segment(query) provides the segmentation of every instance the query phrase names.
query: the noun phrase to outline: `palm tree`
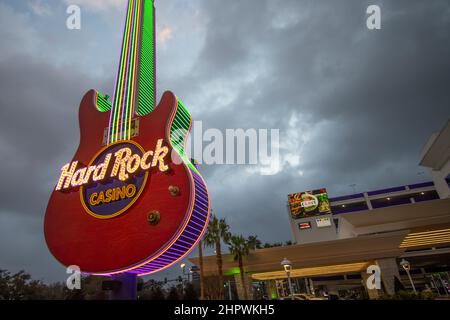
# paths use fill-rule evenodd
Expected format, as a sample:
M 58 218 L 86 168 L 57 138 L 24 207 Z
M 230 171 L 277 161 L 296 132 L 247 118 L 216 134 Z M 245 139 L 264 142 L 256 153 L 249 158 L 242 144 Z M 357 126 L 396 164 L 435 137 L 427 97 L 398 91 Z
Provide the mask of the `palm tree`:
M 243 257 L 248 255 L 251 248 L 248 240 L 243 237 L 242 235 L 238 236 L 234 235 L 230 237 L 230 241 L 228 242 L 229 246 L 230 253 L 234 255 L 234 260 L 237 260 L 239 265 L 241 280 L 244 291 L 244 299 L 248 301 L 248 295 L 247 288 L 245 282 L 243 262 Z
M 200 276 L 200 300 L 204 300 L 204 278 L 203 259 L 203 254 L 202 249 L 203 251 L 202 245 L 202 241 L 201 239 L 198 243 L 199 254 L 199 258 Z
M 223 284 L 224 284 L 222 263 L 221 245 L 221 241 L 228 242 L 230 233 L 229 232 L 229 227 L 224 219 L 218 219 L 216 215 L 212 215 L 212 216 L 207 229 L 203 240 L 205 245 L 209 247 L 215 247 L 216 259 L 218 271 L 219 279 L 219 286 L 221 294 L 219 299 L 223 299 L 224 293 L 223 294 L 224 289 Z
M 249 236 L 247 240 L 250 248 L 252 250 L 261 249 L 262 247 L 262 242 L 258 239 L 256 235 L 252 236 Z

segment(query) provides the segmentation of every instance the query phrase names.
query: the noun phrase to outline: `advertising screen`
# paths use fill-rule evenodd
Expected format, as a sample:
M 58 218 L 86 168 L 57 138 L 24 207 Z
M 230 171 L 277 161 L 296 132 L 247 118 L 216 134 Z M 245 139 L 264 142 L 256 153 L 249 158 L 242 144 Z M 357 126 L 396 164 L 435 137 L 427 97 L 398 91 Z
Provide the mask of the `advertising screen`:
M 316 218 L 316 223 L 318 228 L 330 227 L 332 226 L 331 221 L 332 220 L 328 217 L 322 217 L 320 218 Z
M 331 213 L 331 209 L 326 189 L 322 188 L 323 189 L 314 190 L 291 194 L 288 195 L 288 200 L 290 213 L 293 219 L 298 219 L 302 218 L 322 215 Z

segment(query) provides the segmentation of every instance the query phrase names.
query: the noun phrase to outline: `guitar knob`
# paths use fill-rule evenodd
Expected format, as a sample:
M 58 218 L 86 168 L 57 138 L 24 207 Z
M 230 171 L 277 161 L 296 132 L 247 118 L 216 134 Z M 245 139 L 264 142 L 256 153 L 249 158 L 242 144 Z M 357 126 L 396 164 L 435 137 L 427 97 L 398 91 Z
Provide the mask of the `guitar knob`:
M 157 226 L 155 225 L 159 224 L 161 216 L 159 211 L 152 211 L 147 214 L 147 220 L 150 225 Z
M 174 197 L 179 195 L 180 194 L 180 190 L 179 187 L 175 186 L 169 186 L 169 188 L 168 189 L 171 195 L 172 196 Z

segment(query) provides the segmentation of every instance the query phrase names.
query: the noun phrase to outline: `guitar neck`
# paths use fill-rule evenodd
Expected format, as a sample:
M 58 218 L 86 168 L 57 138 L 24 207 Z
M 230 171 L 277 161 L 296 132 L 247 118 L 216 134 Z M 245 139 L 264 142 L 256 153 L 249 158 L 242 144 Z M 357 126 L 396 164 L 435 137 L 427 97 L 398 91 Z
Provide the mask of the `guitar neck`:
M 108 144 L 123 140 L 129 140 L 131 137 L 131 125 L 134 114 L 142 116 L 152 112 L 156 103 L 156 75 L 155 52 L 155 19 L 154 0 L 129 0 L 128 3 L 119 66 L 116 79 L 115 90 L 111 112 L 108 133 Z

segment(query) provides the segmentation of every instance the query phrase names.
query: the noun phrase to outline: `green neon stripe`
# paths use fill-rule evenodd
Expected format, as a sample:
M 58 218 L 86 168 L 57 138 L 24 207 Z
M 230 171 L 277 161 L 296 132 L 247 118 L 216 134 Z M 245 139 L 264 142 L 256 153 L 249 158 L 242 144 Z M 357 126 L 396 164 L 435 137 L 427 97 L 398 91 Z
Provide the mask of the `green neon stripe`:
M 181 115 L 179 119 L 175 119 L 179 121 L 181 125 L 185 125 L 189 126 L 190 117 L 182 114 L 181 112 L 180 115 Z
M 154 27 L 154 9 L 153 0 L 148 0 L 144 2 L 144 7 L 141 37 L 141 47 L 139 68 L 138 101 L 137 114 L 142 116 L 148 114 L 154 110 L 156 100 L 155 93 L 155 55 L 154 48 L 155 44 Z
M 185 153 L 184 146 L 184 142 L 187 137 L 190 128 L 191 118 L 189 111 L 184 107 L 182 103 L 178 99 L 178 105 L 176 113 L 170 129 L 170 137 L 171 143 L 173 147 L 178 153 L 182 159 L 185 164 L 192 170 L 199 174 L 197 168 L 192 164 L 190 160 Z M 184 135 L 175 135 L 176 130 L 180 130 Z
M 119 102 L 123 98 L 120 93 L 121 87 L 122 80 L 124 75 L 126 55 L 125 53 L 127 48 L 126 43 L 127 36 L 131 19 L 132 11 L 132 4 L 129 0 L 128 6 L 128 10 L 127 17 L 124 30 L 122 50 L 121 55 L 119 69 L 119 75 L 117 79 L 116 86 L 116 94 L 114 98 L 114 105 L 112 126 L 111 131 L 111 135 L 110 139 L 111 143 L 116 142 L 116 131 L 119 130 L 117 123 L 118 110 Z
M 111 110 L 111 103 L 107 100 L 105 98 L 101 93 L 97 93 L 97 97 L 96 101 L 97 107 L 100 112 L 106 112 Z

